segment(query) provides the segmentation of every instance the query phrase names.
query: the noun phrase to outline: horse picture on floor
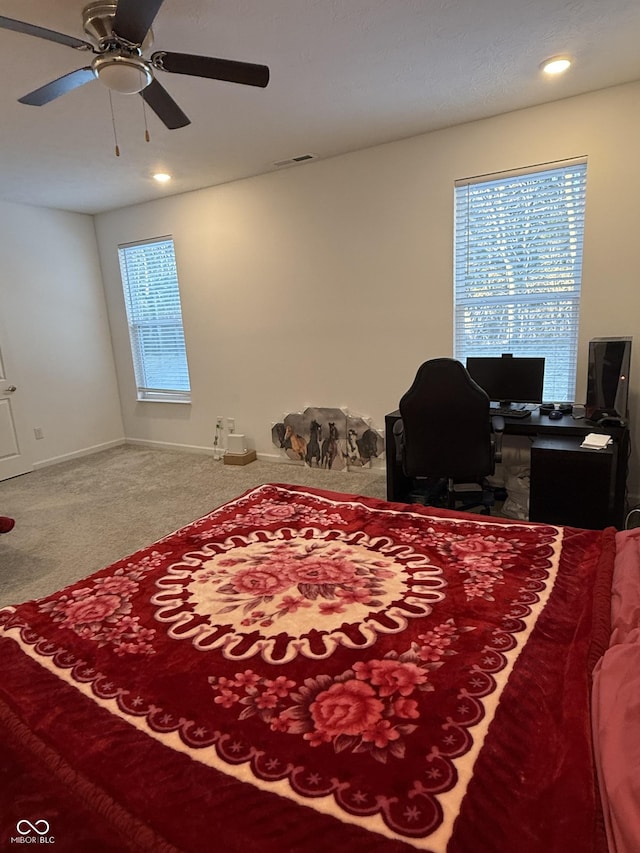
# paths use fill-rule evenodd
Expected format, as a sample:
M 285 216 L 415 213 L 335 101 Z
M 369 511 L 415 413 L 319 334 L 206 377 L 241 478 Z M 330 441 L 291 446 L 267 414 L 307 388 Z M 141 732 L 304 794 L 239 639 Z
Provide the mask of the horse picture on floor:
M 379 443 L 381 443 L 381 438 L 375 430 L 368 428 L 357 442 L 358 451 L 363 464 L 369 463 L 372 458 L 377 458 L 379 454 Z
M 320 441 L 322 433 L 322 428 L 320 423 L 314 419 L 309 426 L 309 439 L 306 451 L 306 462 L 311 468 L 314 460 L 319 468 L 321 464 L 321 450 Z
M 338 454 L 338 441 L 339 435 L 338 430 L 334 422 L 329 422 L 329 434 L 322 444 L 322 449 L 321 464 L 323 468 L 331 469 Z
M 373 460 L 384 454 L 384 442 L 380 434 L 371 426 L 371 422 L 363 417 L 349 414 L 343 408 L 308 406 L 303 411 L 287 413 L 281 422 L 272 425 L 272 437 L 274 445 L 287 456 L 289 461 L 315 468 L 330 470 L 360 469 L 366 466 L 371 467 Z
M 285 447 L 285 442 L 286 428 L 284 423 L 280 422 L 275 424 L 272 428 L 272 439 L 274 444 L 278 447 L 284 449 Z
M 359 462 L 359 454 L 357 442 L 357 431 L 354 429 L 349 429 L 347 433 L 346 450 L 343 454 L 347 461 L 347 464 L 355 464 Z
M 305 459 L 307 447 L 307 442 L 305 438 L 295 432 L 292 426 L 288 425 L 285 431 L 285 449 L 290 449 L 294 458 Z

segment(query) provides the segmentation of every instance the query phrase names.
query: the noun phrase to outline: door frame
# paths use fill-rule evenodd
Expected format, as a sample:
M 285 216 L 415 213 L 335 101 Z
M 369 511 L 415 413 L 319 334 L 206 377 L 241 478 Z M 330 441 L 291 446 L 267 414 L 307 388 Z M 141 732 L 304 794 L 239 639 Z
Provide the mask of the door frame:
M 24 407 L 24 386 L 22 386 L 19 374 L 15 367 L 8 343 L 8 337 L 0 322 L 0 407 L 7 400 L 9 417 L 15 436 L 18 451 L 15 455 L 4 458 L 0 457 L 0 481 L 8 479 L 34 470 L 31 444 Z M 7 393 L 4 389 L 11 385 L 16 385 L 16 391 Z M 5 381 L 4 376 L 8 377 Z

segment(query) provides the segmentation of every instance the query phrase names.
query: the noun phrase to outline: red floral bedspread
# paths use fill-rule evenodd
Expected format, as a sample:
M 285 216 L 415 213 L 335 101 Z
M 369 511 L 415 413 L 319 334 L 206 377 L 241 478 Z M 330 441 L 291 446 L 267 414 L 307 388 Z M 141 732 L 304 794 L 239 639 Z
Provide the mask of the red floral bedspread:
M 290 486 L 266 485 L 246 494 L 148 548 L 52 596 L 0 611 L 0 846 L 21 835 L 39 837 L 46 824 L 58 850 L 306 851 L 519 851 L 597 851 L 599 820 L 589 737 L 589 672 L 608 637 L 607 614 L 615 531 L 582 531 L 463 515 Z

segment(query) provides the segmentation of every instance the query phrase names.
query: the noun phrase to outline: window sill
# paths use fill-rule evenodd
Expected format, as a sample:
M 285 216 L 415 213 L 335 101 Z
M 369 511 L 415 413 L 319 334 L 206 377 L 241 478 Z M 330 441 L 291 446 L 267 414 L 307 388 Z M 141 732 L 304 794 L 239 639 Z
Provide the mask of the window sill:
M 149 392 L 138 393 L 137 402 L 149 402 L 168 403 L 191 404 L 191 399 L 190 395 L 183 392 L 165 392 L 167 393 L 157 392 L 155 393 Z

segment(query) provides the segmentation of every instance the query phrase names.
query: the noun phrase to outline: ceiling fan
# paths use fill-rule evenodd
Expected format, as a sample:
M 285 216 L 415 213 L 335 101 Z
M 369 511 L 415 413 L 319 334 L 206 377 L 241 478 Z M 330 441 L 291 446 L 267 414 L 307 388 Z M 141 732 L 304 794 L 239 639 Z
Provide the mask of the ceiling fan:
M 109 2 L 98 0 L 87 5 L 82 12 L 83 28 L 93 41 L 86 41 L 28 23 L 0 16 L 0 27 L 66 45 L 78 50 L 95 54 L 90 64 L 69 73 L 19 98 L 20 103 L 41 106 L 77 88 L 97 79 L 111 90 L 127 94 L 139 93 L 148 105 L 170 130 L 189 125 L 190 120 L 156 78 L 156 70 L 220 80 L 264 88 L 269 83 L 269 68 L 263 65 L 189 54 L 158 51 L 145 58 L 144 54 L 153 44 L 152 24 L 164 0 L 121 0 Z

